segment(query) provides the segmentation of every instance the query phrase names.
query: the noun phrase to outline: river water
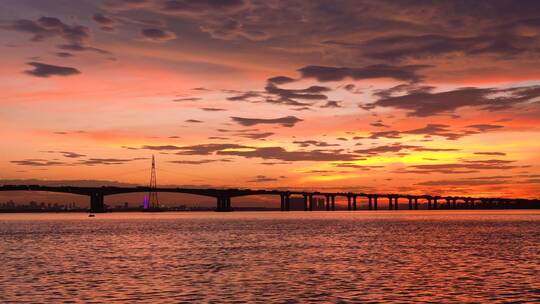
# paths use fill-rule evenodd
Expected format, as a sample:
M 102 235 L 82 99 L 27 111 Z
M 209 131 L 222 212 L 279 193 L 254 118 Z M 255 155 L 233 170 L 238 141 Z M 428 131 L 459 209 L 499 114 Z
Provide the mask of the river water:
M 121 213 L 99 214 L 93 219 L 84 214 L 0 214 L 0 302 L 41 302 L 218 303 L 374 303 L 433 302 L 437 303 L 492 302 L 540 302 L 540 211 L 523 210 L 503 211 L 436 211 L 287 212 L 179 213 Z

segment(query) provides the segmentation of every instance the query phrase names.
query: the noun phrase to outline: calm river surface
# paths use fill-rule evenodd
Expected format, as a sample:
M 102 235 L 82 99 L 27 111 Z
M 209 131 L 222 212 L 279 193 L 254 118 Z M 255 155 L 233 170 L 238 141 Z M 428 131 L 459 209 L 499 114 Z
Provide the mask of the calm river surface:
M 540 211 L 446 211 L 310 212 L 156 213 L 121 213 L 99 214 L 93 219 L 82 214 L 0 214 L 0 302 L 41 302 L 216 303 L 226 302 L 245 303 L 353 303 L 388 302 L 475 303 L 540 302 Z

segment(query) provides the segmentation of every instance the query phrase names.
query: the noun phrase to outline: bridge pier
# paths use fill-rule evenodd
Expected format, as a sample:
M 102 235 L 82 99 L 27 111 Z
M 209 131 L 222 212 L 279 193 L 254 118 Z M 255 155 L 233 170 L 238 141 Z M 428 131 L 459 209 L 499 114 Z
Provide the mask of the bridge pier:
M 93 213 L 101 213 L 105 212 L 104 195 L 102 192 L 93 192 L 90 197 L 90 212 Z
M 357 196 L 355 195 L 353 195 L 353 210 L 356 211 L 357 209 Z
M 347 203 L 348 211 L 351 211 L 352 207 L 351 202 L 351 196 L 349 195 L 347 195 Z
M 418 202 L 418 198 L 414 198 L 414 209 L 417 210 L 419 209 Z
M 326 211 L 330 211 L 330 198 L 327 194 L 327 196 L 325 196 L 325 207 Z
M 280 207 L 280 211 L 285 211 L 285 196 L 284 194 L 280 194 L 280 199 L 281 203 Z
M 412 204 L 413 198 L 409 197 L 408 200 L 408 206 L 409 210 L 413 210 L 413 202 Z
M 394 198 L 394 209 L 397 210 L 399 209 L 398 204 L 398 198 L 400 197 L 396 196 Z
M 373 200 L 374 210 L 378 210 L 378 197 L 376 196 L 374 196 Z
M 388 210 L 393 210 L 393 206 L 392 205 L 393 201 L 393 197 L 391 196 L 389 196 L 388 199 L 389 199 L 389 203 Z
M 303 194 L 303 196 L 304 202 L 303 200 L 304 206 L 304 211 L 308 211 L 308 196 L 307 194 Z
M 455 198 L 453 198 L 452 203 L 452 209 L 457 209 L 457 199 Z
M 433 209 L 436 209 L 434 210 L 438 209 L 438 198 L 433 198 Z
M 426 199 L 428 200 L 428 208 L 426 209 L 431 210 L 432 208 L 432 203 L 431 198 Z
M 372 196 L 368 196 L 368 200 L 369 208 L 368 206 L 369 210 L 373 210 L 373 207 Z
M 221 212 L 228 211 L 232 211 L 231 204 L 231 197 L 227 196 L 218 196 L 220 197 L 216 197 L 217 202 L 217 206 L 216 211 Z
M 290 195 L 288 192 L 285 196 L 285 211 L 290 211 Z
M 335 211 L 335 197 L 333 194 L 331 197 L 331 210 L 334 211 Z
M 309 194 L 309 211 L 313 211 L 313 195 L 311 194 Z

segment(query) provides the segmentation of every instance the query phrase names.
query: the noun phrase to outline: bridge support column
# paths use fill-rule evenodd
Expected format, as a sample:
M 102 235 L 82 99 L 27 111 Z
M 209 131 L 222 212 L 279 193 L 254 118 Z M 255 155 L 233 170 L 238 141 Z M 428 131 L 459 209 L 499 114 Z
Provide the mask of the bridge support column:
M 428 210 L 431 210 L 432 208 L 432 203 L 431 198 L 428 198 Z
M 357 196 L 355 195 L 353 195 L 353 210 L 356 211 L 357 209 Z
M 232 211 L 231 202 L 231 197 L 226 197 L 226 211 Z
M 413 200 L 410 196 L 408 199 L 408 206 L 409 210 L 413 210 L 413 205 L 412 200 Z
M 285 211 L 290 211 L 290 195 L 288 192 L 285 196 Z
M 457 207 L 457 200 L 455 197 L 452 201 L 452 209 L 456 209 Z
M 374 210 L 378 210 L 378 198 L 376 195 L 373 199 Z
M 433 201 L 433 209 L 438 209 L 438 198 L 434 198 Z
M 280 211 L 285 211 L 285 196 L 284 194 L 280 194 L 281 205 L 280 206 Z
M 307 194 L 303 194 L 304 204 L 304 211 L 308 211 L 308 196 Z
M 394 209 L 397 210 L 399 209 L 398 204 L 398 196 L 397 196 L 395 197 L 394 198 Z
M 414 209 L 417 210 L 419 209 L 418 204 L 418 198 L 414 198 Z
M 311 194 L 309 194 L 309 211 L 313 211 L 313 195 Z
M 93 192 L 90 197 L 90 212 L 93 213 L 101 213 L 105 212 L 104 195 L 102 192 Z
M 369 207 L 368 205 L 369 210 L 373 210 L 373 204 L 372 197 L 370 196 L 368 197 L 368 201 Z
M 331 197 L 331 210 L 334 211 L 335 211 L 335 197 L 333 194 Z
M 222 212 L 227 211 L 232 211 L 231 204 L 231 198 L 227 196 L 219 196 L 216 198 L 217 202 L 217 206 L 216 211 Z
M 326 211 L 330 211 L 330 196 L 326 196 L 325 199 L 326 206 L 324 207 L 326 207 Z
M 351 197 L 349 194 L 347 197 L 347 203 L 348 211 L 351 211 L 352 207 L 351 202 Z
M 475 200 L 473 199 L 470 200 L 471 208 L 471 209 L 475 209 Z
M 393 197 L 391 196 L 389 196 L 388 199 L 389 199 L 389 203 L 388 210 L 393 210 L 393 206 L 392 205 L 393 201 Z

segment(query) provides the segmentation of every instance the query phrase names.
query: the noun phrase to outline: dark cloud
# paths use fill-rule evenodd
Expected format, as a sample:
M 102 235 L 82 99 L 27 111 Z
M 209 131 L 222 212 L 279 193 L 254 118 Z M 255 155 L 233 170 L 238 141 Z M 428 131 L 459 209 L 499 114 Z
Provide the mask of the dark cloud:
M 475 155 L 481 155 L 498 156 L 506 156 L 506 153 L 502 152 L 474 152 Z
M 222 160 L 206 159 L 202 159 L 204 160 L 178 160 L 169 161 L 167 162 L 177 164 L 196 165 L 205 164 L 209 163 L 218 162 Z
M 120 165 L 125 164 L 131 162 L 135 160 L 139 160 L 140 158 L 125 159 L 109 158 L 90 158 L 88 159 L 79 161 L 78 164 L 83 165 L 87 165 L 91 166 L 96 165 Z M 142 158 L 145 159 L 147 158 Z
M 308 106 L 311 104 L 297 101 L 297 99 L 304 100 L 324 100 L 328 97 L 322 93 L 330 91 L 331 89 L 326 87 L 320 86 L 312 86 L 305 89 L 287 89 L 279 88 L 272 83 L 268 83 L 265 88 L 267 94 L 272 95 L 265 101 L 272 103 L 277 103 L 296 106 Z
M 307 66 L 298 70 L 301 74 L 303 78 L 314 78 L 320 81 L 340 81 L 346 78 L 351 78 L 355 80 L 382 78 L 391 78 L 404 81 L 415 82 L 419 81 L 421 78 L 417 72 L 422 69 L 429 67 L 430 66 L 424 65 L 392 66 L 384 64 L 379 64 L 358 68 L 339 67 L 317 66 Z
M 290 110 L 299 111 L 303 111 L 310 110 L 311 108 L 307 106 L 302 106 L 304 107 L 294 108 Z
M 311 146 L 320 147 L 325 147 L 340 146 L 337 144 L 331 144 L 323 141 L 311 140 L 306 140 L 302 141 L 293 141 L 293 143 L 298 145 L 301 147 L 307 147 Z
M 112 53 L 106 50 L 105 50 L 98 48 L 86 46 L 79 44 L 62 44 L 57 46 L 57 48 L 63 50 L 80 52 L 83 51 L 91 51 L 100 54 L 107 55 L 111 55 Z
M 341 104 L 340 106 L 339 101 L 330 101 L 330 100 L 325 103 L 326 104 L 319 106 L 322 108 L 341 108 Z
M 533 50 L 534 39 L 511 34 L 498 31 L 496 35 L 491 33 L 480 36 L 466 37 L 458 37 L 438 35 L 398 35 L 388 36 L 367 40 L 362 43 L 362 47 L 366 50 L 364 54 L 369 57 L 386 60 L 400 60 L 408 58 L 423 58 L 443 55 L 448 53 L 459 52 L 466 55 L 472 55 L 493 54 L 506 57 L 518 54 L 529 50 Z
M 321 150 L 305 151 L 288 151 L 281 147 L 253 147 L 248 150 L 224 150 L 216 152 L 219 155 L 238 156 L 250 158 L 275 159 L 285 161 L 341 161 L 354 160 L 358 159 L 358 155 L 352 154 L 341 153 L 338 151 L 325 151 Z
M 461 132 L 453 132 L 448 129 L 450 126 L 442 124 L 427 124 L 425 127 L 406 131 L 401 133 L 408 134 L 412 134 L 432 136 L 439 136 L 444 137 L 449 140 L 456 140 L 468 134 Z
M 368 171 L 373 169 L 384 168 L 384 166 L 380 165 L 363 165 L 355 163 L 345 162 L 343 163 L 339 163 L 333 164 L 333 166 L 341 168 L 350 168 L 357 169 L 363 171 Z
M 415 169 L 409 173 L 431 173 L 435 172 L 440 173 L 451 174 L 474 173 L 483 170 L 507 170 L 516 168 L 520 168 L 522 166 L 511 165 L 516 161 L 506 160 L 465 160 L 460 163 L 434 164 L 430 164 L 414 165 L 409 167 Z
M 177 98 L 172 101 L 176 102 L 193 101 L 197 101 L 201 100 L 201 98 L 193 97 L 183 97 L 181 98 Z
M 34 69 L 25 71 L 27 74 L 39 77 L 60 76 L 68 76 L 73 75 L 80 74 L 80 71 L 74 68 L 70 67 L 59 66 L 47 64 L 36 62 L 28 62 L 27 64 L 34 67 Z
M 213 140 L 228 140 L 231 138 L 225 137 L 213 136 L 209 136 L 208 139 Z
M 287 165 L 291 164 L 291 162 L 279 161 L 275 162 L 269 161 L 265 162 L 262 162 L 259 164 L 264 165 L 272 166 L 275 165 Z
M 226 100 L 233 101 L 247 101 L 252 98 L 256 98 L 261 96 L 261 94 L 257 92 L 254 92 L 251 91 L 243 93 L 242 94 L 226 98 L 228 99 Z
M 230 101 L 243 101 L 259 103 L 262 102 L 274 104 L 279 104 L 291 106 L 308 107 L 313 104 L 304 101 L 311 101 L 326 100 L 328 97 L 324 93 L 332 91 L 329 87 L 315 85 L 302 89 L 286 89 L 275 86 L 281 81 L 273 82 L 269 81 L 263 91 L 232 92 L 237 94 L 226 99 Z M 283 76 L 279 76 L 278 79 Z
M 166 145 L 156 146 L 148 145 L 144 145 L 140 147 L 140 149 L 144 149 L 161 151 L 168 150 L 176 150 L 181 149 L 181 147 L 172 145 Z
M 415 184 L 422 186 L 461 186 L 468 187 L 472 186 L 491 185 L 504 185 L 509 184 L 509 180 L 501 180 L 497 179 L 485 180 L 458 179 L 457 179 L 455 180 L 435 180 L 422 182 Z
M 211 112 L 226 111 L 226 109 L 218 108 L 199 108 L 204 111 Z
M 244 4 L 244 0 L 202 0 L 198 1 L 182 0 L 168 0 L 163 2 L 161 9 L 163 12 L 170 13 L 198 13 L 198 14 L 211 12 L 215 12 L 231 10 L 241 8 Z
M 263 175 L 259 175 L 252 179 L 247 181 L 248 182 L 254 183 L 263 182 L 269 182 L 278 181 L 278 179 L 276 178 L 268 177 Z
M 386 125 L 380 120 L 377 121 L 369 124 L 374 127 L 386 127 L 384 128 L 390 127 Z
M 362 155 L 372 156 L 387 153 L 397 153 L 406 150 L 420 152 L 434 152 L 455 151 L 459 151 L 459 149 L 449 148 L 432 148 L 419 146 L 409 145 L 405 145 L 398 143 L 395 144 L 379 146 L 370 148 L 364 149 L 355 150 L 354 152 Z
M 479 107 L 484 110 L 493 111 L 508 109 L 516 105 L 528 102 L 540 96 L 540 86 L 530 86 L 504 89 L 484 88 L 463 88 L 451 91 L 441 92 L 435 93 L 422 91 L 409 93 L 401 96 L 392 96 L 379 99 L 375 103 L 366 105 L 369 106 L 390 107 L 409 111 L 408 115 L 413 116 L 424 117 L 443 114 L 452 114 L 457 109 L 468 106 Z
M 244 126 L 251 126 L 259 124 L 278 124 L 284 127 L 292 127 L 297 123 L 303 121 L 303 120 L 298 118 L 294 116 L 288 116 L 279 118 L 271 119 L 248 118 L 236 117 L 231 117 L 232 120 Z
M 86 26 L 74 25 L 71 26 L 64 23 L 59 19 L 54 17 L 44 17 L 39 18 L 37 21 L 22 19 L 14 21 L 6 28 L 10 29 L 33 34 L 32 41 L 40 41 L 47 38 L 54 37 L 60 37 L 72 44 L 82 44 L 90 38 L 90 30 Z
M 212 144 L 205 144 L 189 146 L 178 147 L 179 152 L 178 150 L 177 154 L 182 155 L 212 155 L 219 151 L 220 152 L 225 151 L 229 149 L 249 149 L 250 147 L 242 145 L 236 144 L 216 144 L 210 143 Z
M 372 132 L 370 136 L 367 138 L 372 139 L 386 138 L 393 139 L 397 139 L 401 138 L 400 133 L 399 131 L 378 131 L 376 132 Z
M 277 76 L 267 79 L 268 82 L 279 85 L 288 83 L 296 81 L 293 78 L 285 76 Z
M 50 166 L 66 165 L 66 163 L 64 162 L 48 160 L 40 159 L 26 159 L 22 160 L 17 160 L 9 161 L 12 163 L 23 166 L 43 167 Z
M 66 52 L 58 52 L 57 51 L 56 56 L 62 58 L 66 58 L 73 57 L 73 54 Z
M 64 157 L 69 158 L 78 158 L 85 157 L 86 155 L 73 152 L 65 151 L 44 151 L 42 152 L 51 153 L 58 153 L 63 155 Z
M 113 25 L 117 22 L 115 20 L 100 13 L 97 13 L 92 16 L 92 18 L 93 20 L 98 23 L 102 25 L 109 26 Z
M 22 19 L 14 21 L 4 28 L 17 31 L 29 33 L 33 35 L 31 40 L 36 42 L 51 38 L 58 37 L 64 40 L 64 43 L 57 46 L 59 49 L 71 51 L 92 51 L 103 54 L 112 54 L 108 51 L 93 47 L 87 45 L 92 35 L 90 30 L 88 27 L 79 25 L 70 25 L 63 23 L 60 19 L 53 17 L 48 17 L 42 16 L 37 21 Z
M 471 128 L 478 130 L 480 132 L 484 132 L 502 128 L 505 127 L 501 125 L 483 124 L 476 124 L 474 125 L 469 125 L 466 127 Z
M 250 133 L 240 133 L 235 135 L 237 136 L 252 139 L 263 139 L 271 136 L 275 134 L 276 133 L 270 132 L 254 132 Z
M 155 28 L 145 28 L 140 31 L 140 34 L 143 40 L 147 41 L 156 42 L 164 42 L 176 39 L 176 34 L 173 32 L 166 30 Z
M 254 147 L 236 144 L 219 144 L 211 143 L 206 144 L 187 146 L 174 146 L 170 145 L 160 146 L 142 146 L 141 149 L 160 150 L 176 150 L 178 155 L 218 155 L 237 156 L 249 158 L 253 158 L 272 159 L 284 161 L 350 161 L 360 159 L 357 155 L 353 154 L 343 153 L 342 150 L 324 150 L 302 151 L 288 151 L 281 147 Z

